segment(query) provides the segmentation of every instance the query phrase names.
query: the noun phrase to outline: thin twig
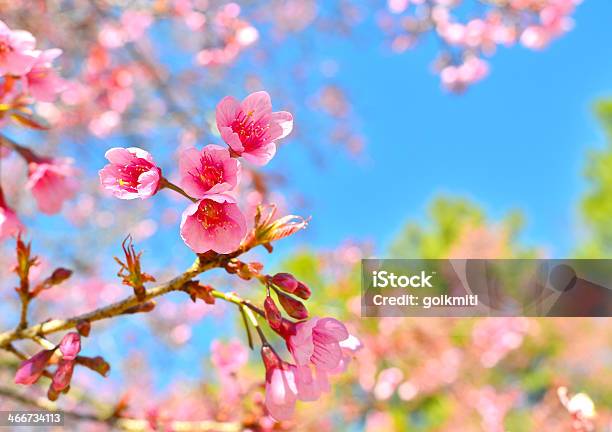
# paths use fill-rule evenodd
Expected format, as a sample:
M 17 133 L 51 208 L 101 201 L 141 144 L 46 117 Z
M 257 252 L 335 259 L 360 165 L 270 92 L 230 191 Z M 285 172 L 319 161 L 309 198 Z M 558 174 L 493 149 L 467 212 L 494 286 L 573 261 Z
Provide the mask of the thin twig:
M 139 299 L 136 295 L 132 295 L 120 301 L 68 319 L 56 319 L 43 322 L 24 329 L 17 329 L 0 333 L 0 346 L 5 346 L 14 340 L 21 339 L 31 339 L 36 336 L 41 336 L 73 328 L 80 322 L 85 321 L 93 322 L 114 317 L 122 314 L 128 309 L 137 305 L 173 291 L 181 290 L 185 284 L 199 274 L 214 268 L 225 266 L 230 260 L 246 252 L 259 244 L 252 242 L 248 242 L 231 254 L 216 254 L 205 261 L 198 257 L 190 268 L 180 275 L 170 281 L 147 290 L 144 298 Z

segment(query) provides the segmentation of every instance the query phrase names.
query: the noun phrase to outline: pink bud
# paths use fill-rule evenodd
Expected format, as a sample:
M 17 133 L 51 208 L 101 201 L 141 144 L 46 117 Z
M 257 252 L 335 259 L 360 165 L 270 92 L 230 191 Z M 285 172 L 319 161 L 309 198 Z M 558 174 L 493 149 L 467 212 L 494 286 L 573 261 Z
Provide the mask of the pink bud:
M 53 377 L 51 387 L 55 392 L 61 392 L 69 386 L 72 376 L 75 364 L 74 360 L 70 360 L 62 359 L 59 363 L 56 371 Z
M 261 354 L 266 371 L 267 376 L 273 369 L 281 366 L 282 361 L 270 345 L 264 344 L 261 349 Z
M 64 360 L 71 361 L 75 359 L 81 348 L 80 335 L 76 332 L 70 332 L 63 338 L 59 346 L 60 350 L 62 353 Z
M 285 311 L 293 318 L 300 320 L 304 319 L 308 317 L 308 312 L 305 306 L 298 300 L 288 295 L 281 292 L 277 291 L 278 299 L 282 306 Z
M 50 284 L 53 285 L 57 285 L 68 279 L 72 274 L 73 272 L 71 270 L 63 268 L 56 268 L 49 279 Z
M 43 350 L 20 364 L 15 376 L 14 382 L 18 384 L 30 385 L 36 382 L 40 377 L 44 371 L 55 350 Z
M 305 300 L 309 299 L 311 295 L 311 291 L 309 287 L 303 283 L 298 281 L 297 287 L 293 293 L 296 296 L 300 298 Z
M 289 293 L 293 293 L 298 286 L 298 282 L 292 274 L 286 273 L 277 273 L 271 278 L 271 282 L 278 287 L 284 291 Z
M 277 330 L 280 328 L 282 320 L 281 314 L 279 310 L 271 297 L 267 296 L 264 302 L 264 306 L 266 318 L 272 329 Z

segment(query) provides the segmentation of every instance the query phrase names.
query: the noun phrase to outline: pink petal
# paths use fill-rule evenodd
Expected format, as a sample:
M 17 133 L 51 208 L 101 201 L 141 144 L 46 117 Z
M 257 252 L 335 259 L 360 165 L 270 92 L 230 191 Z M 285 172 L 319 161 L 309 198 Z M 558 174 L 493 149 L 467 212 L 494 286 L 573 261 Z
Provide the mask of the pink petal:
M 272 106 L 270 97 L 268 93 L 264 91 L 260 91 L 249 94 L 242 102 L 241 105 L 242 110 L 245 114 L 250 115 L 253 122 L 257 122 L 272 113 Z
M 216 121 L 218 129 L 221 131 L 221 128 L 225 127 L 230 126 L 232 122 L 236 119 L 240 110 L 240 103 L 234 98 L 230 96 L 227 96 L 220 101 L 216 108 Z
M 272 115 L 271 120 L 276 123 L 280 127 L 282 131 L 278 137 L 272 136 L 272 140 L 284 138 L 292 132 L 293 126 L 293 117 L 291 113 L 284 111 L 280 111 L 278 112 L 273 112 Z
M 135 158 L 134 154 L 127 150 L 129 149 L 121 148 L 110 148 L 105 154 L 106 159 L 113 164 L 122 165 L 127 165 L 132 162 Z
M 343 323 L 333 318 L 321 318 L 318 322 L 314 330 L 316 334 L 316 338 L 323 343 L 330 343 L 343 341 L 349 337 L 349 333 Z
M 276 152 L 276 145 L 274 142 L 270 142 L 270 143 L 251 151 L 243 153 L 242 156 L 243 157 L 250 162 L 256 165 L 262 166 L 267 164 L 274 156 Z
M 157 192 L 159 184 L 160 178 L 160 174 L 159 169 L 150 169 L 152 170 L 142 173 L 138 178 L 138 184 L 137 188 L 138 192 L 138 196 L 142 199 L 145 199 L 153 195 Z

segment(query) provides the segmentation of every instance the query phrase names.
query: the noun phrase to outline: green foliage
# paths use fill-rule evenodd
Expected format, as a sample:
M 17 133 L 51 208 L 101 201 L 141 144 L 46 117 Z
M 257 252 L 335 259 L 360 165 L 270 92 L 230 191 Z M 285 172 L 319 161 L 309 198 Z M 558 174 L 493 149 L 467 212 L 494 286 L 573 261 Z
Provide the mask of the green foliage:
M 582 201 L 581 207 L 582 217 L 589 234 L 588 239 L 578 250 L 578 256 L 583 257 L 595 257 L 600 258 L 612 256 L 612 217 L 612 100 L 604 100 L 596 103 L 595 110 L 598 118 L 606 133 L 607 141 L 606 146 L 602 149 L 592 150 L 588 156 L 584 174 L 589 184 L 589 189 Z
M 446 258 L 451 248 L 455 245 L 463 231 L 467 227 L 480 227 L 488 225 L 488 220 L 484 211 L 475 203 L 465 198 L 448 196 L 439 196 L 432 201 L 427 210 L 428 223 L 422 224 L 412 221 L 408 222 L 398 237 L 390 247 L 390 256 L 394 258 L 422 258 L 427 259 Z M 535 251 L 531 249 L 520 248 L 514 244 L 524 224 L 524 218 L 521 212 L 514 211 L 507 214 L 499 224 L 508 234 L 509 248 L 513 258 L 535 256 Z

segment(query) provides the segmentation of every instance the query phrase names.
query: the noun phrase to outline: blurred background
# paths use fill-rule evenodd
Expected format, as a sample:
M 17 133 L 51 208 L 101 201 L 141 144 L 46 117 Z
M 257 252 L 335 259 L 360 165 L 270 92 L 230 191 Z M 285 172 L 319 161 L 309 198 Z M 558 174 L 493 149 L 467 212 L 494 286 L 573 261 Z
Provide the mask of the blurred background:
M 250 258 L 265 263 L 267 272 L 288 271 L 311 286 L 310 314 L 340 318 L 364 344 L 346 373 L 333 381 L 331 393 L 315 403 L 300 404 L 295 421 L 275 425 L 261 418 L 253 430 L 555 431 L 612 430 L 612 332 L 609 319 L 536 319 L 514 318 L 442 319 L 360 318 L 359 266 L 361 257 L 425 258 L 608 257 L 612 254 L 612 26 L 612 3 L 603 1 L 529 0 L 359 1 L 355 0 L 189 1 L 0 1 L 1 19 L 11 27 L 32 31 L 40 45 L 64 50 L 58 62 L 68 85 L 57 103 L 37 103 L 36 111 L 52 125 L 51 131 L 31 132 L 5 123 L 6 134 L 44 154 L 72 156 L 81 171 L 81 189 L 58 216 L 38 216 L 31 198 L 22 192 L 27 167 L 13 154 L 0 159 L 0 180 L 10 206 L 18 211 L 41 262 L 32 278 L 43 277 L 58 264 L 77 270 L 70 281 L 45 293 L 32 309 L 39 320 L 85 312 L 131 294 L 115 275 L 122 238 L 132 234 L 147 271 L 163 282 L 190 265 L 193 256 L 177 234 L 184 203 L 163 190 L 159 199 L 133 202 L 112 199 L 100 189 L 96 172 L 105 165 L 104 152 L 115 145 L 147 148 L 171 180 L 176 173 L 176 153 L 185 147 L 222 143 L 214 122 L 214 106 L 226 94 L 241 98 L 261 88 L 271 93 L 274 109 L 294 113 L 295 131 L 281 143 L 276 158 L 264 168 L 248 167 L 240 202 L 251 211 L 260 202 L 276 202 L 282 213 L 312 216 L 308 229 L 278 244 L 273 254 L 255 250 Z M 192 303 L 182 294 L 161 297 L 154 312 L 98 325 L 83 350 L 102 355 L 113 367 L 108 379 L 76 371 L 72 391 L 58 402 L 63 409 L 108 410 L 125 400 L 133 416 L 245 422 L 261 400 L 263 369 L 256 351 L 226 386 L 210 359 L 211 341 L 237 339 L 247 349 L 240 318 L 229 306 Z M 13 240 L 0 244 L 0 328 L 13 329 L 18 315 Z M 264 297 L 256 283 L 237 284 L 220 271 L 207 273 L 206 283 L 258 301 Z M 10 388 L 17 362 L 0 352 L 0 382 Z M 98 422 L 72 422 L 70 428 L 88 430 L 109 428 Z M 596 411 L 578 423 L 575 405 L 587 412 L 592 400 Z M 0 395 L 2 410 L 24 405 Z M 569 401 L 559 396 L 559 388 L 569 388 Z M 27 390 L 34 396 L 45 395 L 43 387 Z M 22 349 L 30 354 L 37 348 L 24 343 Z

